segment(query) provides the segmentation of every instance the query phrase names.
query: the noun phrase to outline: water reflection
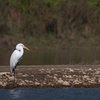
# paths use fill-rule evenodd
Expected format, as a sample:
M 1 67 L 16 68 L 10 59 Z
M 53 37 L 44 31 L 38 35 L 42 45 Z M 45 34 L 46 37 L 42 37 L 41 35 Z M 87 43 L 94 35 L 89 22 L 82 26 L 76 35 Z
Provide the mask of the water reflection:
M 25 52 L 20 64 L 23 65 L 59 65 L 63 64 L 61 65 L 68 64 L 100 64 L 100 48 L 68 48 L 66 49 L 36 49 L 38 50 L 34 49 L 32 52 L 32 50 L 29 52 L 25 51 Z M 0 54 L 1 56 L 0 61 L 0 65 L 9 65 L 9 59 L 12 52 L 13 51 L 2 52 L 1 50 Z
M 22 92 L 19 88 L 18 90 L 16 89 L 11 89 L 10 91 L 9 89 L 10 98 L 12 99 L 16 99 L 16 100 L 20 98 L 22 93 Z

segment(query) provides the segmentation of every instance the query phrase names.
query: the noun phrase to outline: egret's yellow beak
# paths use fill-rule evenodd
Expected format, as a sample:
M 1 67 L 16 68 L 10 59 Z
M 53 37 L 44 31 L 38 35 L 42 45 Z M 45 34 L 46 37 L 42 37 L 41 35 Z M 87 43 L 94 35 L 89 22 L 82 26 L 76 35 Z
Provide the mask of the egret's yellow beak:
M 24 48 L 29 51 L 31 51 L 25 46 L 22 47 Z

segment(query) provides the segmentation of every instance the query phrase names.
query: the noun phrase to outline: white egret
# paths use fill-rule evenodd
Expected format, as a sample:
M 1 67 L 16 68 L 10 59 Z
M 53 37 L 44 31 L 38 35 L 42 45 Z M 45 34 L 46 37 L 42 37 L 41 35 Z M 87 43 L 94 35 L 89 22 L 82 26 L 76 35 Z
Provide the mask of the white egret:
M 17 66 L 19 62 L 22 57 L 24 52 L 24 47 L 26 50 L 30 50 L 28 48 L 21 43 L 20 43 L 16 45 L 16 51 L 15 49 L 10 58 L 10 71 L 11 73 L 15 73 L 15 69 Z

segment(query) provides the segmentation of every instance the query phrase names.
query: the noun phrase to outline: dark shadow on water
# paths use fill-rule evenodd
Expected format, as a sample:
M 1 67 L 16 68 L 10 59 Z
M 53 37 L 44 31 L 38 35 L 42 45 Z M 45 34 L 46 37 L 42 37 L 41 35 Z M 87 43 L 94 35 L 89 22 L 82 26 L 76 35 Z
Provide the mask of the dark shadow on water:
M 100 64 L 100 48 L 68 48 L 66 49 L 34 49 L 30 51 L 31 52 L 25 51 L 25 52 L 22 59 L 20 63 L 22 65 L 59 65 L 74 64 Z M 9 51 L 5 52 L 1 51 L 0 54 L 1 55 L 0 60 L 0 65 L 9 65 L 9 60 L 10 56 L 13 51 Z

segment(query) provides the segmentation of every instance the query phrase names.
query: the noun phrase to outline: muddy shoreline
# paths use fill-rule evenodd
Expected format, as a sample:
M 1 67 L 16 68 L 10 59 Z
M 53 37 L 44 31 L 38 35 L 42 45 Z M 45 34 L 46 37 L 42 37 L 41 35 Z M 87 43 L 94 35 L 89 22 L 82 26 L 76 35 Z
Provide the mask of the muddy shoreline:
M 28 65 L 30 66 L 19 66 L 16 68 L 16 72 L 15 77 L 9 72 L 9 66 L 0 66 L 0 87 L 3 88 L 8 88 L 25 87 L 88 87 L 100 87 L 100 65 L 30 65 L 32 66 Z

